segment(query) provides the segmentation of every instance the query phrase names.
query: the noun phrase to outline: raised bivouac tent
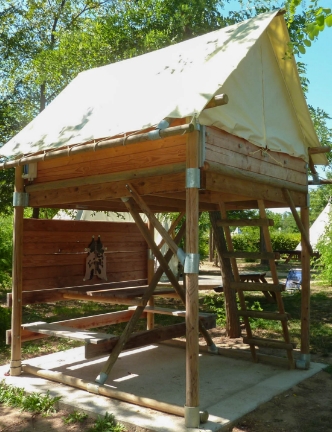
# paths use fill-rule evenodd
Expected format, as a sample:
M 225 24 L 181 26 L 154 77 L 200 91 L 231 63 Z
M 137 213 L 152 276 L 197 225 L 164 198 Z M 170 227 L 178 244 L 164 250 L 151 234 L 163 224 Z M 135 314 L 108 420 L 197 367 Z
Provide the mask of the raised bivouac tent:
M 80 73 L 32 122 L 0 149 L 3 158 L 2 169 L 15 168 L 13 289 L 8 301 L 12 309 L 12 328 L 7 334 L 12 346 L 11 375 L 21 374 L 21 341 L 51 335 L 80 339 L 86 342 L 86 358 L 108 353 L 109 357 L 94 382 L 74 379 L 63 374 L 45 372 L 44 376 L 72 385 L 80 381 L 81 388 L 102 394 L 113 367 L 122 350 L 186 335 L 186 396 L 181 407 L 146 398 L 145 401 L 120 391 L 108 392 L 110 397 L 142 404 L 185 417 L 186 427 L 197 427 L 207 416 L 200 411 L 198 368 L 199 364 L 199 332 L 203 335 L 210 353 L 219 353 L 207 329 L 215 327 L 214 316 L 200 313 L 198 297 L 198 228 L 199 212 L 209 210 L 222 265 L 223 285 L 230 328 L 234 334 L 239 331 L 238 315 L 242 317 L 246 327 L 245 343 L 249 345 L 253 360 L 260 361 L 256 347 L 264 346 L 285 350 L 289 368 L 308 368 L 310 363 L 309 346 L 310 322 L 310 257 L 307 165 L 327 164 L 326 148 L 320 146 L 302 91 L 294 57 L 287 55 L 289 38 L 282 11 L 276 10 L 193 39 L 151 53 Z M 270 220 L 266 216 L 265 208 L 290 207 L 302 234 L 302 270 L 301 357 L 295 360 L 281 293 L 284 289 L 278 278 L 269 233 Z M 235 221 L 227 218 L 227 210 L 259 208 L 259 218 L 252 220 L 235 220 L 236 226 L 252 225 L 262 227 L 267 251 L 254 256 L 269 260 L 273 282 L 242 282 L 236 264 L 236 258 L 248 257 L 248 253 L 234 252 L 229 228 Z M 22 304 L 50 301 L 63 301 L 68 299 L 88 300 L 128 305 L 128 309 L 118 314 L 51 323 L 22 324 Z M 88 221 L 23 220 L 24 206 L 102 211 L 130 212 L 135 222 L 122 224 Z M 86 250 L 92 237 L 101 239 L 103 245 L 95 253 L 105 253 L 107 281 L 83 280 Z M 280 320 L 284 341 L 256 338 L 250 328 L 250 317 Z M 243 291 L 263 291 L 276 305 L 276 312 L 247 311 Z M 185 305 L 183 313 L 155 307 L 153 299 L 157 296 L 178 296 Z M 127 326 L 120 337 L 86 331 L 90 328 L 127 320 Z M 183 315 L 185 322 L 170 326 L 153 328 L 154 313 Z M 180 285 L 167 264 L 174 254 L 184 266 L 185 290 Z M 180 212 L 179 217 L 167 232 L 154 215 L 161 212 Z M 153 228 L 160 233 L 169 250 L 164 256 L 154 241 Z M 147 329 L 143 334 L 131 332 L 140 317 L 147 318 Z M 162 273 L 167 275 L 173 288 L 157 291 Z M 45 246 L 41 255 L 32 244 L 36 237 Z M 185 214 L 185 221 L 174 238 L 173 232 Z M 178 246 L 185 231 L 185 251 Z M 161 266 L 153 272 L 154 256 Z M 236 311 L 236 292 L 240 301 L 240 310 Z M 58 274 L 60 266 L 66 266 L 68 271 Z M 145 213 L 149 221 L 145 223 L 139 213 Z M 95 272 L 100 267 L 93 260 Z M 296 207 L 302 211 L 299 218 Z

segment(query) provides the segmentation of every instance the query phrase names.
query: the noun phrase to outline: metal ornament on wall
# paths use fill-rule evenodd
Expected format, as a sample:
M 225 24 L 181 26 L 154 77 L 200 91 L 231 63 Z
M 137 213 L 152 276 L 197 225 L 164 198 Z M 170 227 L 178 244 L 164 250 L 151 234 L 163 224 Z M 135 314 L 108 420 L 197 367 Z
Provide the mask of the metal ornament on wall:
M 107 281 L 106 264 L 106 256 L 103 251 L 107 250 L 103 246 L 99 235 L 96 242 L 94 236 L 92 236 L 92 239 L 89 245 L 85 250 L 88 254 L 86 261 L 86 268 L 85 275 L 83 281 L 91 280 L 95 276 L 103 280 Z

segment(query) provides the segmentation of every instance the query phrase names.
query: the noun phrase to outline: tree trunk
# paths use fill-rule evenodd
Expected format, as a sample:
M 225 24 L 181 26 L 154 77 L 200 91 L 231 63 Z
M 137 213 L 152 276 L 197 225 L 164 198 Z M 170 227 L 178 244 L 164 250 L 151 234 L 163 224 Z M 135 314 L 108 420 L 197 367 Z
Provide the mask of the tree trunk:
M 212 226 L 215 244 L 220 260 L 220 266 L 223 284 L 223 288 L 225 299 L 226 321 L 226 331 L 228 336 L 232 338 L 236 338 L 241 336 L 241 333 L 239 321 L 237 313 L 236 294 L 234 290 L 230 287 L 230 283 L 234 280 L 230 259 L 226 258 L 223 258 L 223 252 L 227 251 L 227 247 L 223 228 L 217 226 L 217 222 L 222 219 L 218 210 L 213 212 L 209 212 L 210 220 Z

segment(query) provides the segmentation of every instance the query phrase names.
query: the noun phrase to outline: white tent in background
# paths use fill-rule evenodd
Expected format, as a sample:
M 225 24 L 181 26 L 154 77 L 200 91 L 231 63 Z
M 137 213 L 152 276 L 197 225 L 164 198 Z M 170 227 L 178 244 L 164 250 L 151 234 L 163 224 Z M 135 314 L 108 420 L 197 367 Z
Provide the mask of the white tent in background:
M 314 251 L 317 250 L 317 244 L 320 238 L 324 233 L 326 227 L 329 221 L 331 212 L 331 203 L 329 202 L 314 222 L 310 228 L 309 232 L 310 242 Z M 301 250 L 301 243 L 297 246 L 296 250 Z

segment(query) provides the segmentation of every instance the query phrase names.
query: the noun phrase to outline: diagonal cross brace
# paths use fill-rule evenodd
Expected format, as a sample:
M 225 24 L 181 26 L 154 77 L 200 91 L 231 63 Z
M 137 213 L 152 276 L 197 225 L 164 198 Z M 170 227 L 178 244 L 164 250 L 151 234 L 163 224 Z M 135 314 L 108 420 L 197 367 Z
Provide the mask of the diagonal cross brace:
M 186 297 L 184 289 L 179 285 L 178 281 L 168 265 L 169 258 L 167 262 L 165 259 L 170 253 L 170 258 L 174 252 L 171 247 L 164 258 L 158 247 L 155 243 L 154 240 L 141 219 L 138 212 L 133 208 L 132 200 L 128 199 L 128 200 L 124 202 L 127 208 L 130 212 L 138 226 L 142 234 L 149 245 L 154 254 L 175 290 L 180 297 L 184 305 L 186 304 Z M 216 354 L 218 352 L 216 347 L 210 335 L 206 329 L 201 321 L 199 321 L 199 328 L 209 348 L 209 351 Z M 140 196 L 139 205 L 142 201 L 144 203 L 144 207 L 148 209 L 149 214 L 152 213 L 148 208 Z M 172 238 L 172 242 L 176 244 L 180 241 L 176 237 L 175 242 Z M 184 228 L 185 224 L 183 224 L 180 231 Z M 153 225 L 153 220 L 150 219 L 152 223 Z M 157 222 L 161 225 L 159 221 Z M 164 228 L 162 229 L 166 232 Z
M 151 247 L 151 236 L 148 229 L 138 213 L 129 205 L 128 208 L 132 215 L 135 221 L 154 253 L 158 252 L 163 258 L 164 268 L 159 266 L 142 298 L 142 306 L 138 306 L 132 316 L 109 357 L 95 381 L 100 384 L 104 384 L 110 372 L 123 348 L 130 336 L 138 320 L 143 313 L 144 309 L 158 284 L 162 275 L 165 270 L 165 267 L 173 274 L 169 268 L 168 263 L 173 255 L 173 253 L 170 249 L 166 254 L 164 258 L 158 248 L 152 239 L 153 247 Z M 180 242 L 180 241 L 184 234 L 185 228 L 184 224 L 175 238 L 174 242 Z

